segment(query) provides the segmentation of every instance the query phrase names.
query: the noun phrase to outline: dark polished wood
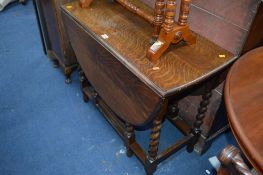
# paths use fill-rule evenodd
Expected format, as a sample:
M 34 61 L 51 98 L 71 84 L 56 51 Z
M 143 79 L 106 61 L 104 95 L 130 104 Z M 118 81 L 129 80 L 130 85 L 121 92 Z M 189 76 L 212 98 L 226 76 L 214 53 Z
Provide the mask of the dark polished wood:
M 79 51 L 76 54 L 78 58 L 83 58 L 88 57 L 85 59 L 80 59 L 78 60 L 87 78 L 92 84 L 96 89 L 96 90 L 105 101 L 116 114 L 127 121 L 129 123 L 136 126 L 141 126 L 146 125 L 154 117 L 155 109 L 159 106 L 161 102 L 161 98 L 158 94 L 154 93 L 151 89 L 142 82 L 116 59 L 106 50 L 99 44 L 90 37 L 86 37 L 86 33 L 82 29 L 77 27 L 72 21 L 66 21 L 72 27 L 68 28 L 68 32 L 71 38 L 71 42 L 74 48 L 75 48 Z M 93 48 L 91 49 L 83 49 L 80 53 L 79 50 L 82 46 Z M 96 59 L 92 59 L 93 55 L 97 55 Z M 97 75 L 93 76 L 95 72 Z
M 189 23 L 191 30 L 192 30 L 205 37 L 222 47 L 231 52 L 235 54 L 239 54 L 241 53 L 248 34 L 251 34 L 251 24 L 254 20 L 256 14 L 262 14 L 262 11 L 258 8 L 260 4 L 262 4 L 261 0 L 222 0 L 218 1 L 210 0 L 196 0 L 192 2 L 191 11 L 189 17 Z M 255 43 L 255 40 L 252 40 L 252 43 Z M 261 33 L 259 29 L 257 32 Z M 259 22 L 257 25 L 261 25 Z
M 129 146 L 130 145 L 134 143 L 135 141 L 135 136 L 134 127 L 130 124 L 126 122 L 126 131 L 125 135 L 128 143 L 126 145 L 126 153 L 128 157 L 131 157 L 133 154 L 133 152 Z
M 159 154 L 158 155 L 158 151 L 162 121 L 166 112 L 167 106 L 167 101 L 163 101 L 163 105 L 162 109 L 157 113 L 155 118 L 153 121 L 151 129 L 152 129 L 149 146 L 148 153 L 144 151 L 142 147 L 136 142 L 134 130 L 134 126 L 120 119 L 111 109 L 94 89 L 90 82 L 86 78 L 84 72 L 80 69 L 80 77 L 83 94 L 87 97 L 83 100 L 93 100 L 98 108 L 104 115 L 107 120 L 113 127 L 121 137 L 124 141 L 127 151 L 127 156 L 129 157 L 135 154 L 145 167 L 146 174 L 152 175 L 156 169 L 158 164 L 164 160 L 168 158 L 174 153 L 189 144 L 193 139 L 194 135 L 189 133 L 184 137 L 168 148 Z
M 242 157 L 241 158 L 240 150 L 232 145 L 228 145 L 220 154 L 218 157 L 221 163 L 221 166 L 219 170 L 218 171 L 217 175 L 233 175 L 237 174 L 242 175 L 252 175 L 252 173 L 248 166 L 246 164 Z
M 232 63 L 236 58 L 234 55 L 218 46 L 201 36 L 197 34 L 197 43 L 194 45 L 189 45 L 181 43 L 181 46 L 174 46 L 155 64 L 147 60 L 145 53 L 149 45 L 149 36 L 151 36 L 151 26 L 146 22 L 135 15 L 126 11 L 119 4 L 108 2 L 94 1 L 92 11 L 85 9 L 81 9 L 76 2 L 69 4 L 73 7 L 65 10 L 72 14 L 72 18 L 84 29 L 88 29 L 87 31 L 93 38 L 97 36 L 96 41 L 102 46 L 111 48 L 111 54 L 117 57 L 118 60 L 127 67 L 127 69 L 148 85 L 152 89 L 162 96 L 169 96 L 178 93 L 206 79 L 215 73 L 219 72 Z M 67 32 L 68 34 L 75 33 L 73 37 L 77 37 L 78 33 L 72 30 Z M 105 34 L 110 38 L 104 39 L 100 36 Z M 219 56 L 223 54 L 223 58 Z M 133 51 L 131 55 L 131 50 Z
M 263 26 L 263 3 L 257 0 L 235 1 L 223 1 L 217 2 L 210 0 L 206 1 L 202 0 L 194 0 L 191 5 L 192 10 L 190 11 L 189 20 L 189 25 L 192 30 L 198 33 L 224 48 L 234 53 L 239 53 L 243 54 L 246 52 L 263 44 L 263 35 L 262 30 Z M 195 145 L 195 150 L 200 153 L 204 152 L 209 146 L 214 138 L 228 128 L 225 111 L 224 102 L 222 102 L 222 91 L 223 83 L 212 91 L 213 95 L 207 112 L 207 117 L 204 119 L 204 123 L 201 128 L 202 129 L 202 133 L 197 145 Z M 193 125 L 194 118 L 198 109 L 198 102 L 202 98 L 193 91 L 190 95 L 180 101 L 179 105 L 180 109 L 180 116 L 189 123 Z M 223 80 L 227 72 L 221 75 Z M 236 11 L 231 10 L 235 7 Z M 148 1 L 144 0 L 144 1 L 149 3 Z
M 262 70 L 263 62 L 263 47 L 261 47 L 247 53 L 238 60 L 231 69 L 227 77 L 224 93 L 225 101 L 230 125 L 235 137 L 237 140 L 242 150 L 250 162 L 253 166 L 258 172 L 263 173 L 263 117 L 262 119 L 263 110 L 262 106 L 263 102 L 263 68 Z
M 53 62 L 54 67 L 61 67 L 66 78 L 65 82 L 70 84 L 71 80 L 71 76 L 72 70 L 76 67 L 77 63 L 74 52 L 69 41 L 68 37 L 65 32 L 64 26 L 62 22 L 60 10 L 60 5 L 73 1 L 71 0 L 34 0 L 34 4 L 36 11 L 38 21 L 41 34 L 41 36 L 45 51 L 49 57 Z
M 242 52 L 243 54 L 253 49 L 263 45 L 263 29 L 262 31 L 263 25 L 263 2 L 261 2 L 259 6 L 257 8 L 258 13 L 256 13 L 255 17 L 249 32 L 245 43 L 243 47 Z
M 184 137 L 163 152 L 158 155 L 158 150 L 162 119 L 165 119 L 169 104 L 174 104 L 181 98 L 179 94 L 194 86 L 194 84 L 185 84 L 184 79 L 180 79 L 177 73 L 173 72 L 177 68 L 176 59 L 182 62 L 178 65 L 187 65 L 183 56 L 188 54 L 191 49 L 197 55 L 196 58 L 202 59 L 202 55 L 208 55 L 215 59 L 211 62 L 205 62 L 199 61 L 205 66 L 194 66 L 199 71 L 205 71 L 200 74 L 211 71 L 213 66 L 222 66 L 218 71 L 226 66 L 222 61 L 230 63 L 235 59 L 232 54 L 224 50 L 198 35 L 199 44 L 197 48 L 187 45 L 182 45 L 180 50 L 171 49 L 171 54 L 173 58 L 168 63 L 169 58 L 161 60 L 155 65 L 148 61 L 144 54 L 147 49 L 144 43 L 148 43 L 148 37 L 151 36 L 150 25 L 136 16 L 131 17 L 119 4 L 114 4 L 104 1 L 94 1 L 92 13 L 79 7 L 78 3 L 74 2 L 66 5 L 63 9 L 63 16 L 67 30 L 72 44 L 83 72 L 81 76 L 82 86 L 85 101 L 92 98 L 96 104 L 123 139 L 128 151 L 127 153 L 129 157 L 134 153 L 144 165 L 147 173 L 151 174 L 155 171 L 158 164 L 169 157 L 175 152 L 189 144 L 194 145 L 198 139 L 199 135 L 191 132 L 191 127 L 184 123 L 173 118 L 173 123 L 181 129 L 185 133 Z M 144 152 L 140 146 L 136 141 L 132 131 L 134 126 L 143 129 L 151 128 L 152 130 L 148 153 Z M 206 44 L 211 45 L 211 52 L 204 53 L 205 49 L 199 50 Z M 163 78 L 159 71 L 163 71 L 169 73 Z M 223 60 L 218 55 L 224 52 L 226 56 Z M 207 77 L 205 76 L 195 81 L 205 81 Z M 131 46 L 122 47 L 128 40 Z M 97 16 L 96 22 L 92 21 L 93 15 Z M 101 36 L 107 34 L 109 38 L 103 39 Z M 122 24 L 117 31 L 115 25 Z M 98 26 L 100 19 L 104 24 Z M 170 81 L 164 79 L 171 76 Z M 96 4 L 100 8 L 93 8 Z M 182 83 L 181 87 L 175 88 Z M 104 22 L 112 25 L 105 25 Z M 190 73 L 195 76 L 195 72 Z M 204 118 L 199 118 L 199 123 L 200 121 Z M 189 63 L 191 63 L 189 54 Z M 133 37 L 137 35 L 140 37 Z
M 188 152 L 192 152 L 194 148 L 194 147 L 198 140 L 201 134 L 201 127 L 203 123 L 204 118 L 205 118 L 209 103 L 209 101 L 212 95 L 211 89 L 207 89 L 209 90 L 205 90 L 204 94 L 202 95 L 202 99 L 200 103 L 200 105 L 198 109 L 198 112 L 196 116 L 196 120 L 194 122 L 193 127 L 193 131 L 194 135 L 196 135 L 192 141 L 192 144 L 188 145 L 187 150 Z
M 201 137 L 204 120 L 209 117 L 208 108 L 215 88 L 224 81 L 228 67 L 236 60 L 238 56 L 224 49 L 200 35 L 196 34 L 197 37 L 195 45 L 189 45 L 181 42 L 179 46 L 174 45 L 154 64 L 146 58 L 145 53 L 149 46 L 149 39 L 152 35 L 152 28 L 150 24 L 136 15 L 129 12 L 119 4 L 100 0 L 95 0 L 92 5 L 92 9 L 84 9 L 79 6 L 78 2 L 72 2 L 62 7 L 63 19 L 72 44 L 83 72 L 82 88 L 84 95 L 84 100 L 94 99 L 95 103 L 123 139 L 128 151 L 128 155 L 134 153 L 143 164 L 148 174 L 152 174 L 155 170 L 157 165 L 164 160 L 180 149 L 186 146 L 192 151 L 197 142 Z M 174 144 L 161 153 L 157 154 L 159 142 L 159 136 L 161 129 L 161 120 L 168 118 L 185 136 Z M 200 105 L 200 109 L 195 111 L 193 125 L 186 123 L 181 116 L 177 115 L 181 110 L 176 109 L 181 100 L 190 94 L 203 97 L 197 101 Z M 152 129 L 151 138 L 148 153 L 143 151 L 133 135 L 133 128 L 138 129 Z
M 155 12 L 154 17 L 154 30 L 153 37 L 154 41 L 157 40 L 161 29 L 161 27 L 164 21 L 164 17 L 165 1 L 163 0 L 156 0 L 155 3 L 154 14 Z

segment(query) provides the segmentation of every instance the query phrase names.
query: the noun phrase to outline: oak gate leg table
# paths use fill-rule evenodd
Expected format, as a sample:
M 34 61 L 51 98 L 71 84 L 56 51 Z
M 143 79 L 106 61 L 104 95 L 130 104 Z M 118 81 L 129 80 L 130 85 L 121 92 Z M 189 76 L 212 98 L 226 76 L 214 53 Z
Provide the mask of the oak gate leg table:
M 95 103 L 124 141 L 127 148 L 127 156 L 135 154 L 144 166 L 148 175 L 153 174 L 158 164 L 169 157 L 181 148 L 186 147 L 188 152 L 193 151 L 194 146 L 200 137 L 201 129 L 207 110 L 212 95 L 211 91 L 223 81 L 228 67 L 238 58 L 238 54 L 234 54 L 226 50 L 202 36 L 195 33 L 196 39 L 196 44 L 192 45 L 186 44 L 182 42 L 177 45 L 172 45 L 160 59 L 154 64 L 146 58 L 146 52 L 150 46 L 149 40 L 152 35 L 152 28 L 150 24 L 134 14 L 129 12 L 119 4 L 103 0 L 95 0 L 89 10 L 80 7 L 78 1 L 69 3 L 62 7 L 62 17 L 73 48 L 76 54 L 77 59 L 81 68 L 80 77 L 82 84 L 83 97 L 85 101 L 93 99 Z M 177 115 L 179 111 L 177 103 L 195 89 L 199 89 L 198 94 L 202 95 L 193 125 L 189 125 Z M 158 153 L 162 121 L 168 118 L 185 136 L 162 152 Z M 146 153 L 136 141 L 134 130 L 139 129 L 143 130 L 151 129 L 151 132 L 148 151 Z

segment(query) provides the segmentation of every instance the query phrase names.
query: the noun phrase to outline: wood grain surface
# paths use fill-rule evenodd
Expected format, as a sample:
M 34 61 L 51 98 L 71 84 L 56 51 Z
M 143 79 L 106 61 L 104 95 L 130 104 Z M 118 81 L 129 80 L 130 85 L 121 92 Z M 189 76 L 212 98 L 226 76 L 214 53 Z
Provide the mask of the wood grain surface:
M 63 16 L 68 33 L 73 47 L 76 53 L 78 61 L 88 80 L 98 94 L 117 115 L 125 121 L 135 126 L 145 126 L 156 116 L 163 106 L 161 97 L 153 91 L 132 73 L 119 61 L 109 52 L 94 39 L 86 33 L 85 29 L 79 26 L 77 22 L 68 15 L 66 14 Z
M 65 12 L 74 18 L 88 33 L 92 37 L 116 57 L 123 64 L 142 81 L 146 83 L 151 88 L 162 96 L 166 96 L 174 94 L 209 77 L 227 66 L 234 61 L 236 57 L 232 54 L 206 39 L 198 35 L 197 36 L 197 43 L 194 45 L 189 45 L 182 43 L 178 45 L 173 45 L 161 58 L 155 65 L 146 59 L 146 51 L 150 45 L 149 40 L 151 37 L 153 29 L 151 25 L 144 20 L 134 14 L 129 12 L 119 4 L 101 0 L 95 0 L 90 9 L 81 9 L 78 3 L 74 2 L 67 4 L 64 8 Z M 105 34 L 108 38 L 104 39 Z M 70 9 L 66 7 L 70 5 Z
M 225 87 L 225 100 L 230 124 L 233 132 L 237 140 L 243 151 L 249 160 L 252 164 L 258 171 L 258 172 L 263 173 L 263 116 L 262 118 L 263 110 L 263 68 L 263 47 L 259 48 L 249 52 L 239 59 L 234 65 L 231 69 L 228 75 Z

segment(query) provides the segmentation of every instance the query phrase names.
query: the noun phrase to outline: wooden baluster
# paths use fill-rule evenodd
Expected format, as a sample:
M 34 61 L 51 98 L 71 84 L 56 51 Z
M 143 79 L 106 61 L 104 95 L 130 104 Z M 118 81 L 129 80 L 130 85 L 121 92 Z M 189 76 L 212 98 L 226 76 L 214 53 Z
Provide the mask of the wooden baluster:
M 183 26 L 187 25 L 187 21 L 190 9 L 190 4 L 191 0 L 183 0 L 181 1 L 180 12 L 178 21 L 178 25 Z
M 135 137 L 134 128 L 131 124 L 127 123 L 126 124 L 126 130 L 125 135 L 127 140 L 126 141 L 126 151 L 127 149 L 126 153 L 128 157 L 131 157 L 133 155 L 133 151 L 130 149 L 130 145 L 135 142 Z
M 210 101 L 209 101 L 212 95 L 212 93 L 213 92 L 209 91 L 207 92 L 203 95 L 202 96 L 202 100 L 200 104 L 200 106 L 198 110 L 198 115 L 197 113 L 196 119 L 194 123 L 194 126 L 195 130 L 200 130 L 201 125 L 203 124 L 203 120 L 205 116 L 207 109 L 208 106 Z
M 167 49 L 174 39 L 175 37 L 174 29 L 175 25 L 175 20 L 174 20 L 176 13 L 176 0 L 167 0 L 166 5 L 166 9 L 164 22 L 160 32 L 159 36 L 157 40 L 148 50 L 146 55 L 148 59 L 154 62 L 160 57 L 163 52 Z
M 150 141 L 148 151 L 148 155 L 146 156 L 145 165 L 145 169 L 147 173 L 147 175 L 152 175 L 156 170 L 158 163 L 158 151 L 160 138 L 160 134 L 162 125 L 162 122 L 166 113 L 167 113 L 168 104 L 168 100 L 164 98 L 163 99 L 161 106 L 160 104 L 160 109 L 159 113 L 155 118 L 152 123 L 153 125 L 151 129 Z
M 191 142 L 187 147 L 187 151 L 190 152 L 192 152 L 194 148 L 194 146 L 198 140 L 201 133 L 201 126 L 205 117 L 206 111 L 207 113 L 207 108 L 209 104 L 210 101 L 208 100 L 210 99 L 212 95 L 212 91 L 211 90 L 207 90 L 203 96 L 202 94 L 202 99 L 200 103 L 200 107 L 198 109 L 198 114 L 196 115 L 196 119 L 194 123 L 194 127 L 193 131 L 192 131 L 195 136 L 194 137 Z
M 174 20 L 176 13 L 176 0 L 167 0 L 166 5 L 166 14 L 164 24 L 164 31 L 168 33 L 172 31 L 175 23 L 175 20 Z
M 159 115 L 153 122 L 153 125 L 151 130 L 150 141 L 149 145 L 147 158 L 146 162 L 146 166 L 145 169 L 147 173 L 147 175 L 152 175 L 154 171 L 156 171 L 157 166 L 157 162 L 156 162 L 158 154 L 159 143 L 160 139 L 160 135 L 162 124 L 163 115 Z
M 79 0 L 80 7 L 83 8 L 88 8 L 92 2 L 94 0 Z
M 240 153 L 239 149 L 231 145 L 229 145 L 220 153 L 219 157 L 218 157 L 223 166 L 221 168 L 225 167 L 229 167 L 230 168 L 226 168 L 231 170 L 231 166 L 234 166 L 236 171 L 241 175 L 252 175 L 252 174 L 248 167 L 245 163 L 240 154 Z M 235 172 L 234 174 L 236 174 Z
M 190 0 L 182 0 L 179 20 L 178 25 L 177 22 L 176 24 L 174 19 L 176 14 L 176 0 L 167 0 L 166 5 L 166 9 L 164 22 L 161 28 L 158 39 L 157 40 L 147 51 L 146 55 L 149 60 L 154 62 L 158 60 L 161 56 L 168 48 L 171 43 L 176 44 L 183 40 L 189 44 L 194 44 L 196 41 L 196 37 L 192 35 L 188 25 L 187 24 L 187 20 L 189 12 Z
M 160 138 L 160 134 L 162 123 L 162 118 L 159 117 L 153 121 L 153 125 L 151 134 L 150 138 L 151 138 L 149 146 L 149 151 L 148 149 L 149 156 L 149 160 L 153 161 L 156 160 L 158 152 L 159 142 Z
M 154 19 L 154 23 L 153 21 L 154 26 L 153 41 L 156 41 L 159 35 L 161 28 L 162 23 L 163 25 L 164 17 L 164 13 L 165 1 L 163 0 L 156 0 L 155 5 L 155 10 Z

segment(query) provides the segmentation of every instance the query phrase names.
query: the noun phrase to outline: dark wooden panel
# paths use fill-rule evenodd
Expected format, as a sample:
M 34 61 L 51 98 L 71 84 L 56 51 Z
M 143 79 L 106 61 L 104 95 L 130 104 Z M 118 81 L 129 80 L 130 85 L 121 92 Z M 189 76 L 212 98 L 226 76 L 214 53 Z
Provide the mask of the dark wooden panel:
M 45 42 L 48 42 L 48 48 L 49 52 L 52 52 L 51 57 L 56 57 L 52 59 L 58 59 L 60 63 L 63 67 L 71 66 L 76 64 L 76 61 L 75 54 L 71 46 L 67 36 L 65 32 L 61 17 L 60 9 L 60 5 L 61 5 L 65 3 L 71 2 L 73 0 L 35 0 L 37 5 L 37 12 L 41 12 L 40 16 L 39 17 L 40 23 L 45 24 L 40 26 L 45 33 L 43 33 Z
M 246 37 L 247 33 L 248 32 L 243 29 L 242 29 L 237 26 L 233 25 L 228 22 L 209 13 L 193 6 L 191 8 L 191 12 L 189 20 L 191 30 L 192 30 L 205 37 L 222 47 L 231 52 L 235 54 L 239 53 Z
M 235 54 L 240 54 L 242 50 L 244 44 L 249 30 L 252 23 L 258 7 L 260 0 L 225 0 L 221 1 L 209 0 L 196 0 L 192 2 L 189 24 L 192 30 L 205 37 L 222 47 L 231 52 Z
M 191 9 L 189 17 L 189 23 L 191 30 L 203 36 L 217 44 L 223 48 L 235 54 L 239 54 L 242 50 L 243 45 L 246 39 L 246 37 L 253 21 L 255 15 L 258 10 L 258 5 L 260 4 L 261 0 L 204 0 L 192 0 Z M 142 0 L 144 3 L 153 8 L 154 6 L 154 1 Z M 179 11 L 180 1 L 176 1 L 178 2 L 176 19 L 178 19 L 178 15 Z
M 255 48 L 263 45 L 263 0 L 260 4 L 260 5 L 257 10 L 257 13 L 252 24 L 251 28 L 249 32 L 249 34 L 243 48 L 242 53 L 245 53 Z
M 126 121 L 136 126 L 142 126 L 147 124 L 154 116 L 158 111 L 161 102 L 161 98 L 149 88 L 134 75 L 121 63 L 104 48 L 98 43 L 81 27 L 70 17 L 67 15 L 63 15 L 65 24 L 78 60 L 84 72 L 88 79 L 102 98 L 116 114 Z
M 257 10 L 257 7 L 260 1 L 261 0 L 209 0 L 193 0 L 192 2 L 193 6 L 195 6 L 214 15 L 215 17 L 227 22 L 230 25 L 235 25 L 242 29 L 246 30 L 248 31 L 253 20 L 255 14 Z
M 64 59 L 63 48 L 60 46 L 62 45 L 59 32 L 59 29 L 56 17 L 55 8 L 50 0 L 42 0 L 38 2 L 41 3 L 43 13 L 46 24 L 48 35 L 50 42 L 51 49 L 54 51 L 57 56 L 58 57 Z
M 230 64 L 235 58 L 231 53 L 223 49 L 197 34 L 197 43 L 194 45 L 189 45 L 182 43 L 176 46 L 174 45 L 166 52 L 155 65 L 146 58 L 146 52 L 149 46 L 149 41 L 153 30 L 150 24 L 139 17 L 129 12 L 121 6 L 119 4 L 106 1 L 95 0 L 90 9 L 82 9 L 77 2 L 69 3 L 72 7 L 67 10 L 73 17 L 77 21 L 82 25 L 88 28 L 87 30 L 94 32 L 94 37 L 96 34 L 97 41 L 103 46 L 108 48 L 110 52 L 116 54 L 116 58 L 126 65 L 128 69 L 140 78 L 144 82 L 164 96 L 170 95 L 176 93 L 189 86 L 195 84 L 208 77 L 215 74 L 216 72 Z M 110 38 L 104 39 L 100 36 L 106 33 Z M 222 57 L 218 56 L 220 55 L 225 55 Z

